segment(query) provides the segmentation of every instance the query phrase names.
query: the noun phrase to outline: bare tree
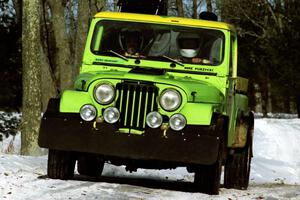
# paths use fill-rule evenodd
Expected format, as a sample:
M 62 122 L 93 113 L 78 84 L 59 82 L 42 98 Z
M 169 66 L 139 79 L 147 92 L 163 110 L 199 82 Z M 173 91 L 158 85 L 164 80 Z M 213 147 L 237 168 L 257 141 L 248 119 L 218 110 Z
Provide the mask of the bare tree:
M 18 22 L 16 23 L 21 25 L 22 21 L 21 23 L 22 19 L 22 0 L 13 0 L 13 2 L 16 14 L 17 21 Z
M 194 19 L 197 19 L 198 17 L 197 8 L 198 10 L 198 1 L 197 0 L 193 0 L 193 15 L 192 15 Z
M 75 47 L 74 51 L 75 53 L 75 61 L 74 66 L 76 70 L 76 75 L 78 74 L 79 66 L 81 65 L 83 53 L 84 51 L 84 47 L 87 35 L 89 26 L 89 24 L 92 18 L 96 13 L 104 10 L 105 9 L 106 1 L 104 0 L 93 0 L 89 1 L 83 0 L 79 0 L 78 3 L 78 14 L 77 27 L 75 39 Z M 91 12 L 86 12 L 89 11 Z
M 178 15 L 180 17 L 184 17 L 183 3 L 182 0 L 176 0 L 177 5 Z
M 40 91 L 41 75 L 40 61 L 41 53 L 40 22 L 40 0 L 23 0 L 23 22 L 22 39 L 23 37 L 22 46 L 23 74 L 23 87 L 22 114 L 23 112 L 22 121 L 22 136 L 21 155 L 39 155 L 40 151 L 37 142 L 39 128 L 40 124 L 41 110 L 41 89 Z
M 207 11 L 210 12 L 212 12 L 212 0 L 206 0 L 207 7 Z
M 73 76 L 72 56 L 71 51 L 71 47 L 69 42 L 69 38 L 67 33 L 67 29 L 65 19 L 65 4 L 60 0 L 49 0 L 48 2 L 51 10 L 52 12 L 52 23 L 54 34 L 55 42 L 55 46 L 54 63 L 59 71 L 59 81 L 60 89 L 61 91 L 69 88 L 72 86 L 74 77 Z
M 41 31 L 42 39 L 41 46 L 42 44 L 41 55 L 41 89 L 42 93 L 41 97 L 42 107 L 42 112 L 45 112 L 48 104 L 49 99 L 57 96 L 59 91 L 58 84 L 55 75 L 54 71 L 51 66 L 51 57 L 49 49 L 49 31 L 47 25 L 47 20 L 48 18 L 46 12 L 49 8 L 47 7 L 48 5 L 44 2 L 46 1 L 40 1 L 41 5 L 40 17 L 41 25 L 40 25 L 42 30 Z
M 48 101 L 51 97 L 55 97 L 64 90 L 72 87 L 74 78 L 78 74 L 81 63 L 84 46 L 90 22 L 95 13 L 105 9 L 106 0 L 77 0 L 79 1 L 69 0 L 62 1 L 58 0 L 33 0 L 35 1 L 23 0 L 23 42 L 22 46 L 23 70 L 23 112 L 22 135 L 22 154 L 27 155 L 36 155 L 40 154 L 37 142 L 41 112 L 45 111 Z M 17 11 L 22 7 L 21 0 L 14 0 L 17 15 L 19 20 L 22 19 L 21 13 Z M 75 14 L 74 9 L 75 7 L 79 8 Z
M 114 11 L 117 11 L 117 6 L 118 8 L 117 4 L 118 0 L 114 0 L 113 2 L 114 6 Z
M 82 59 L 83 52 L 84 50 L 84 46 L 88 29 L 89 28 L 88 26 L 90 18 L 89 13 L 85 11 L 90 10 L 90 6 L 88 1 L 84 0 L 79 0 L 78 3 L 78 14 L 77 27 L 75 39 L 75 61 L 74 65 L 76 69 L 76 73 L 80 72 L 79 71 L 79 67 L 81 63 Z
M 90 13 L 89 13 L 93 18 L 93 15 L 97 13 L 97 12 L 101 12 L 101 11 L 105 10 L 106 6 L 106 0 L 90 0 L 91 4 L 90 2 Z

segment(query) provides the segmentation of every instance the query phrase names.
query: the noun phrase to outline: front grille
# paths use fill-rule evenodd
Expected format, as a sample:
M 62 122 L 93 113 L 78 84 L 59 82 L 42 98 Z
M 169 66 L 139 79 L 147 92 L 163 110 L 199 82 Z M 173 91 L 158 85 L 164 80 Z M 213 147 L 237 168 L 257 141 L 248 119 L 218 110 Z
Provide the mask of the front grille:
M 120 126 L 124 128 L 130 128 L 138 130 L 142 130 L 145 128 L 146 120 L 146 116 L 149 112 L 153 111 L 157 111 L 157 105 L 156 100 L 158 93 L 158 89 L 153 84 L 149 83 L 125 82 L 121 83 L 118 83 L 116 87 L 118 91 L 119 95 L 116 103 L 116 107 L 120 110 L 121 115 L 120 120 Z

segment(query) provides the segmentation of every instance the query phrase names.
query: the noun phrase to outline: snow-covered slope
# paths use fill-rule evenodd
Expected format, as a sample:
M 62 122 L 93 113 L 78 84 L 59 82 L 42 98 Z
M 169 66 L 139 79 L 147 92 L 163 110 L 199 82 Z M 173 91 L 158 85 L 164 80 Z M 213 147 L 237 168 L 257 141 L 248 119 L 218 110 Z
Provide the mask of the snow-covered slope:
M 252 164 L 250 188 L 246 191 L 230 190 L 222 188 L 219 196 L 209 196 L 204 194 L 187 192 L 193 179 L 193 174 L 188 173 L 184 168 L 178 168 L 175 170 L 146 170 L 140 169 L 136 172 L 131 174 L 125 171 L 124 167 L 117 167 L 107 164 L 104 169 L 104 180 L 89 181 L 75 180 L 70 181 L 52 180 L 45 178 L 47 161 L 47 157 L 26 157 L 4 154 L 4 152 L 9 152 L 6 148 L 13 146 L 7 144 L 14 143 L 13 147 L 14 152 L 18 151 L 20 144 L 20 137 L 18 134 L 13 142 L 12 137 L 4 141 L 1 145 L 2 153 L 0 156 L 0 199 L 92 199 L 228 199 L 287 199 L 300 200 L 300 119 L 256 119 L 255 123 L 254 152 L 254 158 Z M 157 181 L 160 189 L 151 189 L 153 185 L 157 185 Z M 172 191 L 179 187 L 179 191 Z
M 300 119 L 258 119 L 255 121 L 254 142 L 254 157 L 252 165 L 251 178 L 251 183 L 272 183 L 276 182 L 281 183 L 296 184 L 300 184 Z

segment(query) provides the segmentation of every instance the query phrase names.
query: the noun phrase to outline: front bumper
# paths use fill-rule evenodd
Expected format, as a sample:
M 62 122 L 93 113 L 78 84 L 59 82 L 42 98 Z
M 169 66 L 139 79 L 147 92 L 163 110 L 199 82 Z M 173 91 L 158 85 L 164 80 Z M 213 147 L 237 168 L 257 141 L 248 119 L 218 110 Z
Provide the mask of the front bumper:
M 164 131 L 159 128 L 157 129 L 146 128 L 144 134 L 140 135 L 122 133 L 118 132 L 118 127 L 107 123 L 97 123 L 97 129 L 95 129 L 92 122 L 86 122 L 81 119 L 79 114 L 69 113 L 58 113 L 46 112 L 42 119 L 38 143 L 41 147 L 45 148 L 69 151 L 96 153 L 108 157 L 114 157 L 124 159 L 170 162 L 186 164 L 203 164 L 207 165 L 212 164 L 217 160 L 219 149 L 220 141 L 222 137 L 221 133 L 214 131 L 215 126 L 202 126 L 192 125 L 188 126 L 183 130 L 179 132 L 168 129 L 164 137 Z

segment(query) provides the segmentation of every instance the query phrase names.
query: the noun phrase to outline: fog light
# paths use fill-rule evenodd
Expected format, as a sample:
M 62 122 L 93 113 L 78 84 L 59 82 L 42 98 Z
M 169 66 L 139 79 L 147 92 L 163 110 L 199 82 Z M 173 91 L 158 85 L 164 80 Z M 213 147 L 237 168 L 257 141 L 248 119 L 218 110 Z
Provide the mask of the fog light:
M 186 118 L 181 114 L 174 114 L 174 116 L 173 114 L 169 120 L 169 122 L 171 129 L 172 129 L 176 131 L 179 131 L 183 129 L 186 125 Z
M 112 124 L 117 122 L 118 121 L 120 117 L 120 113 L 118 109 L 114 107 L 110 107 L 106 109 L 105 110 L 103 113 L 104 120 L 108 123 Z
M 97 115 L 97 111 L 95 107 L 92 105 L 87 104 L 87 105 L 82 106 L 80 110 L 80 115 L 83 120 L 87 121 L 91 121 L 95 119 Z
M 162 117 L 158 112 L 152 111 L 154 112 L 150 112 L 147 116 L 146 121 L 147 125 L 151 128 L 158 128 L 160 125 L 161 127 L 161 125 L 163 121 Z

